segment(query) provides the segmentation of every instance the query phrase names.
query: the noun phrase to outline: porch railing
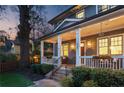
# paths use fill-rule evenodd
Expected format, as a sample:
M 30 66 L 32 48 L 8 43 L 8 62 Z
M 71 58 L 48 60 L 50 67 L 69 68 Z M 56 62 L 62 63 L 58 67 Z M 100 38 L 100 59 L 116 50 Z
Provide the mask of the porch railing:
M 57 65 L 58 61 L 55 61 L 59 58 L 55 56 L 51 57 L 53 58 L 42 57 L 42 63 L 47 64 L 52 64 Z
M 120 69 L 124 68 L 124 56 L 112 56 L 111 58 L 107 58 L 101 59 L 99 58 L 97 59 L 92 56 L 82 56 L 80 57 L 81 59 L 81 65 L 89 68 L 104 68 L 116 70 L 116 69 Z

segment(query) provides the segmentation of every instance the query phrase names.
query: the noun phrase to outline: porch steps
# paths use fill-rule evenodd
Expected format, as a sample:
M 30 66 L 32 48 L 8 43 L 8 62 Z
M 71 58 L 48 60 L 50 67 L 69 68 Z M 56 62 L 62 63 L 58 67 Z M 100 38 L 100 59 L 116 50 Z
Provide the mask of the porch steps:
M 70 68 L 66 68 L 63 66 L 61 66 L 60 69 L 59 69 L 55 72 L 51 78 L 52 79 L 58 81 L 62 80 L 63 78 L 67 76 L 71 76 L 71 69 Z

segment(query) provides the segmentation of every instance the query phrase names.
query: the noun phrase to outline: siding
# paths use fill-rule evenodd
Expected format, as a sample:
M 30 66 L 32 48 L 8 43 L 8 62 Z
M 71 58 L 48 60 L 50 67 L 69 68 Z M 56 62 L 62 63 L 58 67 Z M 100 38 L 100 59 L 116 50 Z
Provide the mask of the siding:
M 85 17 L 87 18 L 92 16 L 96 14 L 96 5 L 92 5 L 85 8 Z

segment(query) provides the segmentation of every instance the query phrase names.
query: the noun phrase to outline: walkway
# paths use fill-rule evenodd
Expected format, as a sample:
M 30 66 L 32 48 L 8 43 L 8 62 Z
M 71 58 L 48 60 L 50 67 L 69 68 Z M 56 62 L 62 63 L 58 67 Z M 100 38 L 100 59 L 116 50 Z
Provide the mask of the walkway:
M 56 81 L 51 79 L 44 79 L 34 82 L 36 84 L 31 87 L 61 87 L 61 84 L 60 86 L 59 82 Z
M 58 68 L 60 69 L 56 71 L 58 72 L 55 72 L 53 76 L 52 75 L 51 79 L 46 79 L 48 78 L 40 80 L 33 82 L 36 83 L 32 86 L 35 87 L 61 87 L 60 82 L 63 78 L 67 76 L 71 77 L 72 76 L 71 73 L 71 68 L 74 66 L 70 65 L 69 66 L 68 64 L 66 69 L 66 65 L 64 65 L 60 68 Z

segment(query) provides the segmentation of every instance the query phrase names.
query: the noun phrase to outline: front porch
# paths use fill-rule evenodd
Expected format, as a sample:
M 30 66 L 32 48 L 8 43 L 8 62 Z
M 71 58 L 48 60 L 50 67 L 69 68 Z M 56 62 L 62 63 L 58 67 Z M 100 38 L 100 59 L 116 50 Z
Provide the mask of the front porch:
M 59 33 L 56 35 L 45 39 L 41 41 L 41 63 L 55 64 L 59 66 L 63 63 L 62 58 L 63 57 L 67 57 L 68 59 L 68 63 L 66 59 L 66 63 L 74 64 L 76 66 L 83 66 L 91 68 L 100 68 L 119 69 L 123 69 L 124 67 L 124 31 L 123 33 L 124 27 L 123 28 L 124 22 L 124 17 L 123 13 L 119 12 L 121 13 L 115 13 L 98 18 L 79 25 L 78 27 L 70 28 L 71 29 L 66 29 L 64 33 L 59 34 Z M 53 43 L 53 57 L 52 59 L 48 59 L 45 57 L 44 56 L 44 42 Z

